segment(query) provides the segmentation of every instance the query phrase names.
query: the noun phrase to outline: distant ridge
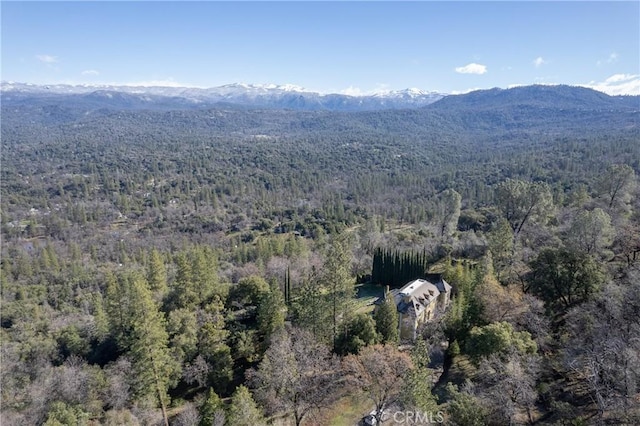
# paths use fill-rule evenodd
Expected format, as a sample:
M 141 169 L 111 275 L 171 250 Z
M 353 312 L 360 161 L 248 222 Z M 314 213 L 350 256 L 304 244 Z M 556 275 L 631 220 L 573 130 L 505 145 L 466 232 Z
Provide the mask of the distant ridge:
M 428 92 L 413 88 L 399 91 L 390 91 L 360 96 L 341 94 L 324 94 L 311 91 L 292 85 L 256 85 L 240 83 L 230 84 L 212 88 L 205 88 L 146 86 L 75 85 L 39 85 L 11 82 L 2 82 L 0 86 L 4 100 L 12 101 L 28 98 L 59 98 L 63 96 L 76 96 L 76 101 L 91 100 L 92 104 L 101 97 L 107 106 L 128 108 L 135 107 L 159 109 L 186 108 L 205 108 L 223 104 L 255 108 L 330 111 L 370 111 L 390 109 L 402 109 L 423 107 L 441 99 L 446 95 L 435 92 Z M 87 98 L 91 93 L 96 96 Z
M 462 109 L 484 109 L 522 107 L 526 106 L 531 107 L 561 109 L 579 109 L 596 110 L 604 108 L 634 108 L 640 111 L 640 96 L 611 96 L 595 90 L 579 86 L 559 85 L 532 85 L 528 86 L 519 86 L 507 89 L 496 88 L 485 90 L 480 90 L 461 95 L 449 96 L 432 105 L 439 110 Z
M 445 114 L 461 115 L 463 121 L 469 120 L 464 114 L 485 112 L 495 115 L 490 121 L 499 120 L 499 113 L 507 111 L 507 117 L 523 117 L 535 110 L 537 115 L 549 116 L 550 111 L 588 111 L 592 113 L 621 111 L 628 112 L 640 112 L 640 96 L 613 96 L 588 88 L 564 85 L 540 85 L 522 86 L 506 89 L 495 88 L 458 95 L 447 95 L 415 89 L 387 92 L 364 96 L 352 96 L 340 94 L 321 94 L 293 86 L 233 84 L 207 89 L 179 87 L 91 86 L 52 85 L 46 86 L 20 83 L 4 82 L 0 86 L 3 106 L 12 105 L 32 108 L 56 106 L 65 108 L 74 114 L 102 110 L 118 111 L 155 110 L 160 111 L 218 109 L 348 112 L 371 112 L 391 110 L 422 110 Z
M 227 87 L 234 95 L 207 101 L 208 89 L 161 88 L 165 93 L 153 90 L 138 92 L 131 88 L 124 92 L 113 88 L 89 89 L 79 93 L 58 93 L 60 86 L 53 90 L 38 86 L 29 86 L 23 91 L 19 85 L 3 86 L 1 97 L 3 128 L 23 129 L 34 125 L 55 126 L 83 126 L 102 127 L 109 123 L 116 128 L 125 127 L 132 131 L 166 128 L 168 132 L 174 132 L 173 125 L 195 133 L 229 135 L 255 134 L 276 136 L 316 134 L 320 132 L 333 135 L 367 135 L 392 134 L 406 138 L 434 138 L 439 134 L 475 140 L 481 135 L 511 139 L 518 135 L 557 135 L 625 131 L 640 132 L 640 96 L 611 96 L 587 88 L 567 86 L 525 86 L 507 89 L 482 90 L 460 95 L 449 95 L 427 105 L 413 104 L 400 95 L 393 108 L 389 97 L 378 95 L 377 103 L 367 106 L 365 98 L 339 95 L 323 95 L 322 102 L 301 92 L 267 87 L 254 88 Z M 275 89 L 281 95 L 275 99 L 252 96 L 252 90 L 271 94 Z M 422 93 L 406 93 L 407 97 L 418 96 Z M 354 106 L 353 101 L 363 102 Z

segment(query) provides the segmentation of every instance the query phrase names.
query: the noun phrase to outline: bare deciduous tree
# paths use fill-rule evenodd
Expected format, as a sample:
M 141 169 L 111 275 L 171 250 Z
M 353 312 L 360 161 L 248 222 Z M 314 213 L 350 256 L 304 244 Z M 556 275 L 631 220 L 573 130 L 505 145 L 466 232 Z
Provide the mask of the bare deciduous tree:
M 250 380 L 256 389 L 256 397 L 270 413 L 287 412 L 293 416 L 296 425 L 300 425 L 303 419 L 313 410 L 325 407 L 340 396 L 338 379 L 340 373 L 338 364 L 327 346 L 317 341 L 310 332 L 296 328 L 288 330 L 283 330 L 274 335 L 271 344 L 257 370 L 250 373 Z
M 363 348 L 359 355 L 349 355 L 344 360 L 344 367 L 352 386 L 363 391 L 368 398 L 375 404 L 376 418 L 380 424 L 384 410 L 400 398 L 407 372 L 413 368 L 412 362 L 409 355 L 401 352 L 395 347 L 391 345 L 375 345 Z
M 566 368 L 575 373 L 588 387 L 601 419 L 607 413 L 617 420 L 632 423 L 640 422 L 640 414 L 634 402 L 640 393 L 640 324 L 640 273 L 631 272 L 619 282 L 610 283 L 599 297 L 593 301 L 569 311 L 566 324 L 569 340 L 564 350 Z
M 540 369 L 540 363 L 539 356 L 532 354 L 520 354 L 514 351 L 505 359 L 493 354 L 481 362 L 476 380 L 476 389 L 494 424 L 512 424 L 522 411 L 526 412 L 529 422 L 533 423 L 533 411 L 538 395 L 536 384 Z

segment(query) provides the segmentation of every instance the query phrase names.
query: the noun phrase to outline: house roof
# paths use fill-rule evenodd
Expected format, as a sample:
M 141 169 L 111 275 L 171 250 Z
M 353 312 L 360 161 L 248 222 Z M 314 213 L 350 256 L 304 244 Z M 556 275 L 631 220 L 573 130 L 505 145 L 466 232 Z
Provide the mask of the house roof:
M 441 293 L 443 292 L 450 293 L 452 290 L 452 286 L 446 282 L 442 276 L 442 274 L 428 274 L 425 278 L 432 283 L 437 286 Z
M 397 307 L 399 312 L 405 313 L 412 309 L 417 314 L 425 309 L 443 293 L 449 293 L 452 287 L 442 279 L 441 274 L 436 276 L 428 276 L 432 280 L 422 279 L 417 279 L 408 283 L 400 289 L 392 292 Z

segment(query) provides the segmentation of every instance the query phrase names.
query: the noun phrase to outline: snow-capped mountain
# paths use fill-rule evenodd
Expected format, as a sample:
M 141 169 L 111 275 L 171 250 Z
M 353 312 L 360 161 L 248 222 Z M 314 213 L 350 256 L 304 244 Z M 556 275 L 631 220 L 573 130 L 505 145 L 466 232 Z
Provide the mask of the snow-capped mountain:
M 115 106 L 124 107 L 171 108 L 195 108 L 210 107 L 222 104 L 241 106 L 247 108 L 262 108 L 308 110 L 357 111 L 412 108 L 424 106 L 443 98 L 444 94 L 423 91 L 415 88 L 398 91 L 387 91 L 368 95 L 356 96 L 335 93 L 327 94 L 310 91 L 295 85 L 281 85 L 269 84 L 263 85 L 236 83 L 210 88 L 147 86 L 85 85 L 68 85 L 62 84 L 44 85 L 10 82 L 2 82 L 0 85 L 3 101 L 16 101 L 30 97 L 49 98 L 72 95 L 95 104 L 104 103 L 104 107 Z

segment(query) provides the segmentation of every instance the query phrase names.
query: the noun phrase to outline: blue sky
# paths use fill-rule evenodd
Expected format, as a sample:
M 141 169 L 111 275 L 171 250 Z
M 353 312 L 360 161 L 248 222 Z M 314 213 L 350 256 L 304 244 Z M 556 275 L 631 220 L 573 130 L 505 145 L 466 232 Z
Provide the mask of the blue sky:
M 210 87 L 237 82 L 260 84 L 292 84 L 316 91 L 359 94 L 416 87 L 423 90 L 456 93 L 475 89 L 539 83 L 585 85 L 614 94 L 640 94 L 640 2 L 212 2 L 2 2 L 2 80 L 36 83 L 176 85 Z

